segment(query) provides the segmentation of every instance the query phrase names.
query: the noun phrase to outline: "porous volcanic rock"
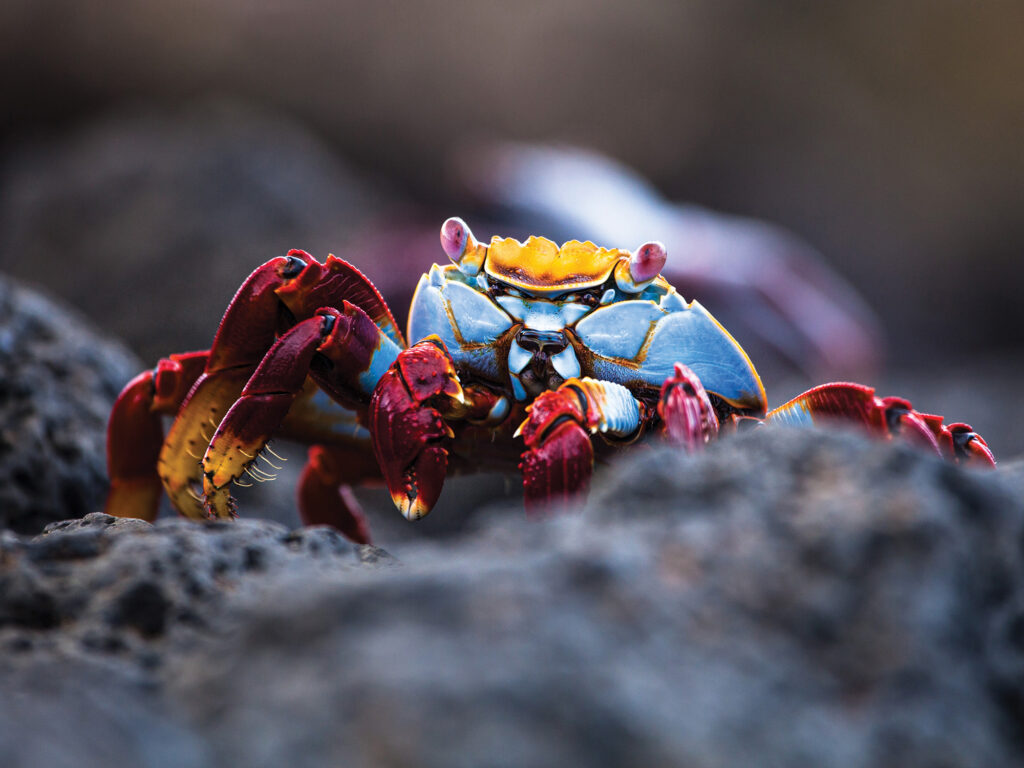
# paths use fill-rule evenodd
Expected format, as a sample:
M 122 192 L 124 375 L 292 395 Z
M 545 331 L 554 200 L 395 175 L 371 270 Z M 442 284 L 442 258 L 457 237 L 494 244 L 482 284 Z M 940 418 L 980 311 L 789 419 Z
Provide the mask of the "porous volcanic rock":
M 167 667 L 170 691 L 209 750 L 209 764 L 318 766 L 587 765 L 987 766 L 1021 764 L 1024 669 L 1024 509 L 998 473 L 968 472 L 900 445 L 873 444 L 855 436 L 766 428 L 712 445 L 705 455 L 689 458 L 667 448 L 643 449 L 607 472 L 582 514 L 529 524 L 506 512 L 467 538 L 402 552 L 403 569 L 383 569 L 362 580 L 284 576 L 259 594 L 231 602 L 228 635 L 209 638 Z
M 279 524 L 255 521 L 201 525 L 173 518 L 157 525 L 95 513 L 80 519 L 52 524 L 45 534 L 31 538 L 4 532 L 0 541 L 0 729 L 0 763 L 6 767 L 145 765 L 155 768 L 184 768 L 205 764 L 202 736 L 177 719 L 177 711 L 160 696 L 157 684 L 162 663 L 168 655 L 180 654 L 204 637 L 224 630 L 219 614 L 227 602 L 288 570 L 314 581 L 319 571 L 329 571 L 334 579 L 392 561 L 382 549 L 355 546 L 330 529 L 314 528 L 291 532 Z
M 0 275 L 0 527 L 23 533 L 39 533 L 48 522 L 84 515 L 102 506 L 107 486 L 105 462 L 105 428 L 110 409 L 121 387 L 143 367 L 123 346 L 99 336 L 78 314 Z
M 254 576 L 264 577 L 300 564 L 305 575 L 314 567 L 329 568 L 335 575 L 364 564 L 390 561 L 382 549 L 351 544 L 333 529 L 322 527 L 292 531 L 274 522 L 251 520 L 199 524 L 182 519 L 166 519 L 155 525 L 140 520 L 117 518 L 101 513 L 92 513 L 80 519 L 52 523 L 44 534 L 31 539 L 7 533 L 0 544 L 0 646 L 8 652 L 57 651 L 68 656 L 95 654 L 118 658 L 142 670 L 158 666 L 171 627 L 177 630 L 177 641 L 193 632 L 210 632 L 224 598 L 237 592 Z

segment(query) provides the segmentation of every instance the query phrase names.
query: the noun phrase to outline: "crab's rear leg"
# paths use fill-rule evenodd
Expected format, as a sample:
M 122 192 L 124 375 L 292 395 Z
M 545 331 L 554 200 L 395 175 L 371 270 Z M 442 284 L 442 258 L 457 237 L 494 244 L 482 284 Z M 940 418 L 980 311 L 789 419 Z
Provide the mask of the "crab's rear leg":
M 271 436 L 277 433 L 308 376 L 337 401 L 356 408 L 365 406 L 377 381 L 398 355 L 400 347 L 376 325 L 362 309 L 346 301 L 340 310 L 323 307 L 314 316 L 295 325 L 272 345 L 217 428 L 202 459 L 204 503 L 208 514 L 219 517 L 232 517 L 234 505 L 228 489 L 230 484 L 248 472 L 255 473 L 254 463 Z
M 298 498 L 300 516 L 305 526 L 326 525 L 334 527 L 349 539 L 360 544 L 372 544 L 369 526 L 359 504 L 352 491 L 352 485 L 381 477 L 368 447 L 316 445 L 309 449 L 308 460 L 299 483 Z
M 175 414 L 205 368 L 209 352 L 198 352 L 172 355 L 159 361 L 155 369 L 140 374 L 125 386 L 112 409 L 107 429 L 107 464 L 110 486 L 105 508 L 105 513 L 119 517 L 137 517 L 151 521 L 156 518 L 162 489 L 160 476 L 157 470 L 158 459 L 164 439 L 162 416 Z
M 862 427 L 875 436 L 885 439 L 900 439 L 958 463 L 974 466 L 995 466 L 994 459 L 984 440 L 968 424 L 958 423 L 944 425 L 942 417 L 916 411 L 908 400 L 895 397 L 878 398 L 873 388 L 857 384 L 841 382 L 825 384 L 811 389 L 768 413 L 765 421 L 802 426 L 833 422 L 845 423 Z
M 548 506 L 567 502 L 571 497 L 587 488 L 592 473 L 594 456 L 591 435 L 602 433 L 614 439 L 628 439 L 639 434 L 642 427 L 651 417 L 651 409 L 635 398 L 627 388 L 612 382 L 585 378 L 568 380 L 556 390 L 542 393 L 528 408 L 528 417 L 516 433 L 523 436 L 526 446 L 520 466 L 523 476 L 527 512 L 535 513 Z

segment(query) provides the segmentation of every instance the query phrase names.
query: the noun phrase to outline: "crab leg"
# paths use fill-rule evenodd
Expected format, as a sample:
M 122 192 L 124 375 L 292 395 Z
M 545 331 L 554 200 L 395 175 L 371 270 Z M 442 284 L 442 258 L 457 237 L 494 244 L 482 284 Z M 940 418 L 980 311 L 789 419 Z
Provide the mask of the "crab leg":
M 966 424 L 958 423 L 944 426 L 942 417 L 915 411 L 908 400 L 894 397 L 878 398 L 873 388 L 851 383 L 829 383 L 813 388 L 768 413 L 765 421 L 803 426 L 832 422 L 856 424 L 866 428 L 868 432 L 884 439 L 898 438 L 953 461 L 974 466 L 995 466 L 995 461 L 984 440 Z
M 230 517 L 234 513 L 228 485 L 250 469 L 269 438 L 278 430 L 309 375 L 321 388 L 346 403 L 367 402 L 375 382 L 397 357 L 400 349 L 361 308 L 344 301 L 341 310 L 323 308 L 313 317 L 297 324 L 273 344 L 219 425 L 202 460 L 204 500 L 207 513 L 217 517 Z
M 308 454 L 308 461 L 300 480 L 298 490 L 299 512 L 304 526 L 330 525 L 354 542 L 362 544 L 372 543 L 368 524 L 360 506 L 352 491 L 351 485 L 364 480 L 379 477 L 379 471 L 370 453 L 350 446 L 312 446 Z
M 661 390 L 657 409 L 663 423 L 662 431 L 667 440 L 692 452 L 698 450 L 719 433 L 719 423 L 716 413 L 698 376 L 685 365 L 677 363 L 674 367 L 674 374 L 665 381 Z
M 587 378 L 579 379 L 566 380 L 557 390 L 542 393 L 528 408 L 528 417 L 516 433 L 523 435 L 527 450 L 523 453 L 520 468 L 523 474 L 526 507 L 528 512 L 535 512 L 552 503 L 564 503 L 588 486 L 593 466 L 593 448 L 590 435 L 600 432 L 614 437 L 627 439 L 638 434 L 649 415 L 645 406 L 634 398 L 627 388 L 615 383 Z
M 150 521 L 156 518 L 162 489 L 157 467 L 158 458 L 164 438 L 161 417 L 176 412 L 206 365 L 208 351 L 174 355 L 160 360 L 154 370 L 141 373 L 125 386 L 112 410 L 107 429 L 107 464 L 110 486 L 105 508 L 105 513 L 119 517 L 137 517 Z

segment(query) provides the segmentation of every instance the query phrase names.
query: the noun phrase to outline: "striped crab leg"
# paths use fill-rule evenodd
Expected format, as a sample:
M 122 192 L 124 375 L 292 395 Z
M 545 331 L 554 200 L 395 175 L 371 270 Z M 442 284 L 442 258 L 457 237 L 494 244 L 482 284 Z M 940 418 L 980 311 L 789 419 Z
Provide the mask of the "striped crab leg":
M 766 422 L 805 426 L 826 423 L 843 423 L 859 425 L 875 436 L 885 439 L 900 439 L 960 464 L 982 467 L 995 467 L 995 460 L 984 439 L 965 423 L 944 424 L 941 416 L 923 413 L 914 409 L 909 401 L 896 397 L 876 397 L 874 388 L 852 383 L 839 382 L 819 385 L 768 413 Z

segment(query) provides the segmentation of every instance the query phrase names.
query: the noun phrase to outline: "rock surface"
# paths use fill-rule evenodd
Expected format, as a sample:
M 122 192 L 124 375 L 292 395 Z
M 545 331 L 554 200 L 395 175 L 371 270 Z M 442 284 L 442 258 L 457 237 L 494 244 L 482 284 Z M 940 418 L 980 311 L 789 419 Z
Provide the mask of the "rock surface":
M 105 426 L 111 407 L 122 386 L 143 366 L 120 345 L 100 337 L 79 315 L 0 275 L 0 527 L 23 533 L 39 533 L 48 522 L 84 515 L 102 506 L 107 487 L 105 463 Z
M 98 515 L 54 527 L 35 540 L 6 533 L 0 558 L 1 724 L 16 702 L 20 736 L 4 765 L 26 765 L 46 726 L 25 722 L 55 691 L 106 703 L 102 743 L 69 725 L 55 742 L 66 753 L 81 741 L 79 766 L 115 760 L 154 766 L 615 765 L 993 766 L 1018 764 L 1024 756 L 1024 511 L 1020 469 L 972 474 L 901 446 L 869 443 L 856 436 L 764 428 L 715 445 L 695 459 L 653 445 L 606 469 L 583 512 L 529 524 L 517 509 L 496 508 L 460 538 L 400 546 L 401 567 L 367 568 L 368 561 L 392 563 L 382 551 L 354 547 L 323 528 L 292 534 L 279 525 L 252 521 L 201 527 L 176 520 L 152 526 Z M 91 688 L 103 677 L 130 704 L 121 708 Z
M 179 665 L 172 689 L 211 742 L 216 761 L 257 765 L 548 765 L 1008 765 L 1019 759 L 1024 669 L 1024 578 L 1021 504 L 993 475 L 971 474 L 898 446 L 874 446 L 851 436 L 760 430 L 689 460 L 668 449 L 649 450 L 616 468 L 581 515 L 534 526 L 512 522 L 449 546 L 402 557 L 408 566 L 346 589 L 288 581 L 240 609 L 229 645 L 215 643 Z
M 311 575 L 328 570 L 334 579 L 371 564 L 390 562 L 383 550 L 352 545 L 335 532 L 324 528 L 291 532 L 278 524 L 253 521 L 205 526 L 174 519 L 156 525 L 94 513 L 82 519 L 56 523 L 35 539 L 4 533 L 0 543 L 0 715 L 0 766 L 76 766 L 142 765 L 181 768 L 200 765 L 207 750 L 199 733 L 176 720 L 177 711 L 159 695 L 157 685 L 165 659 L 175 658 L 203 638 L 224 629 L 219 613 L 227 602 L 284 570 Z

